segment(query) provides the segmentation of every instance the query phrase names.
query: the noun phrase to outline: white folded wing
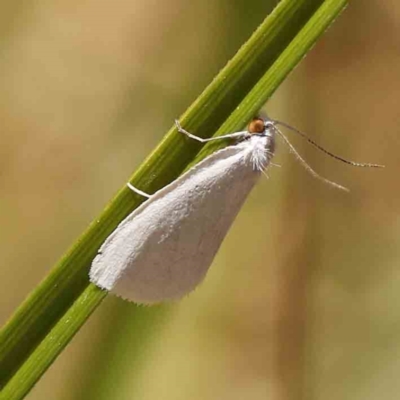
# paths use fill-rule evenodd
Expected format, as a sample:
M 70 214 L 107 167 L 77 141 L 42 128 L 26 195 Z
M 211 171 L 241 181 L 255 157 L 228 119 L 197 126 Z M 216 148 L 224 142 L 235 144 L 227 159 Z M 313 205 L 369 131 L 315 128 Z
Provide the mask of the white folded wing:
M 236 145 L 227 147 L 212 154 L 173 182 L 157 192 L 148 200 L 131 213 L 106 240 L 92 264 L 90 272 L 90 280 L 98 286 L 126 299 L 134 302 L 147 304 L 177 299 L 191 291 L 202 281 L 210 265 L 228 230 L 253 186 L 260 175 L 260 171 L 254 168 L 254 157 L 258 162 L 261 156 L 265 157 L 268 138 L 256 136 Z

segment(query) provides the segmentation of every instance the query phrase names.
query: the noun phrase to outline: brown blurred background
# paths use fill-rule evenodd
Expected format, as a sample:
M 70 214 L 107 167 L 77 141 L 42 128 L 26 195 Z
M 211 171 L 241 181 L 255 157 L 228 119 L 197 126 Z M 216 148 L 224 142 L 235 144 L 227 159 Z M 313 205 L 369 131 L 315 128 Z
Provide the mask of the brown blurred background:
M 175 399 L 272 399 L 276 400 L 309 399 L 397 399 L 400 388 L 400 260 L 399 160 L 400 40 L 400 4 L 391 0 L 355 1 L 275 94 L 267 107 L 268 114 L 302 129 L 327 148 L 349 159 L 386 164 L 386 170 L 361 170 L 341 164 L 312 149 L 288 132 L 289 138 L 321 174 L 352 189 L 348 195 L 311 178 L 280 144 L 276 161 L 283 167 L 270 169 L 270 180 L 262 179 L 240 213 L 202 286 L 179 303 L 158 307 L 137 307 L 109 296 L 29 395 L 29 400 L 46 399 Z M 3 324 L 17 307 L 122 185 L 172 124 L 265 17 L 275 1 L 178 1 L 44 1 L 21 2 L 3 1 L 0 6 L 0 119 L 1 123 L 0 168 L 0 242 L 1 266 L 0 319 Z

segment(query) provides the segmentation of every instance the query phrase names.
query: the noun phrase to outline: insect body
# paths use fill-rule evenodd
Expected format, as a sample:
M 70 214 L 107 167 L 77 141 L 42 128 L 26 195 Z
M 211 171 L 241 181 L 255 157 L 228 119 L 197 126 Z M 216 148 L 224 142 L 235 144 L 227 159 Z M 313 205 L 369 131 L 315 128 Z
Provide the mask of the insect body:
M 227 138 L 237 139 L 238 143 L 215 152 L 193 167 L 174 181 L 151 196 L 128 184 L 130 188 L 149 199 L 128 216 L 105 241 L 94 260 L 90 272 L 90 280 L 98 286 L 131 301 L 148 304 L 177 299 L 192 291 L 203 279 L 225 236 L 246 198 L 262 173 L 270 165 L 275 146 L 275 134 L 279 134 L 305 168 L 315 177 L 339 189 L 347 189 L 318 175 L 302 158 L 277 127 L 278 123 L 304 136 L 304 134 L 282 122 L 256 118 L 251 121 L 247 130 L 223 136 L 207 139 L 198 138 L 186 131 L 176 122 L 179 131 L 192 139 L 202 142 Z M 354 166 L 373 167 L 382 167 L 375 164 L 362 164 L 346 160 L 327 151 L 310 139 L 305 137 L 311 144 L 331 156 Z
M 194 289 L 203 279 L 227 232 L 249 193 L 264 170 L 268 167 L 274 152 L 274 130 L 271 122 L 256 118 L 251 122 L 247 131 L 235 133 L 226 137 L 242 139 L 239 143 L 229 146 L 210 155 L 174 181 L 157 192 L 128 216 L 104 242 L 92 264 L 90 272 L 90 280 L 100 287 L 131 301 L 148 304 L 180 298 Z M 180 131 L 193 138 L 191 134 L 185 131 L 178 125 Z M 199 141 L 207 140 L 195 137 Z

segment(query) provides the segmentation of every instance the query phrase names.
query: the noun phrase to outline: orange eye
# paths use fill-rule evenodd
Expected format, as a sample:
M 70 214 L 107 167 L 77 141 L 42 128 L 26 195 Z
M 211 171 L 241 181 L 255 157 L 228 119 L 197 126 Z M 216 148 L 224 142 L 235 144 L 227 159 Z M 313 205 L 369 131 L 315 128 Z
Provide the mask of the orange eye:
M 248 128 L 248 132 L 251 134 L 263 133 L 265 130 L 264 120 L 258 117 L 256 117 L 249 123 Z

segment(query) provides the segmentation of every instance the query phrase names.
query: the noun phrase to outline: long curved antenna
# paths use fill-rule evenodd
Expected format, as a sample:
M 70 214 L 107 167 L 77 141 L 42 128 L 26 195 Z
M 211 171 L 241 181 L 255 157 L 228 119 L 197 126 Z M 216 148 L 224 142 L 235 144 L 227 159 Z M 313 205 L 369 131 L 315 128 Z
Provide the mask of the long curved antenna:
M 365 163 L 360 163 L 345 159 L 332 153 L 325 149 L 307 136 L 305 133 L 289 125 L 284 122 L 276 120 L 271 120 L 274 124 L 283 126 L 289 129 L 298 134 L 308 141 L 312 145 L 321 151 L 333 158 L 343 162 L 350 165 L 358 167 L 384 168 L 384 165 Z M 282 132 L 281 135 L 282 137 Z
M 349 189 L 336 183 L 325 178 L 321 176 L 310 167 L 307 163 L 297 151 L 295 148 L 281 131 L 275 126 L 273 128 L 279 135 L 284 141 L 296 158 L 307 171 L 314 177 L 338 189 L 343 190 L 348 192 L 350 190 Z

